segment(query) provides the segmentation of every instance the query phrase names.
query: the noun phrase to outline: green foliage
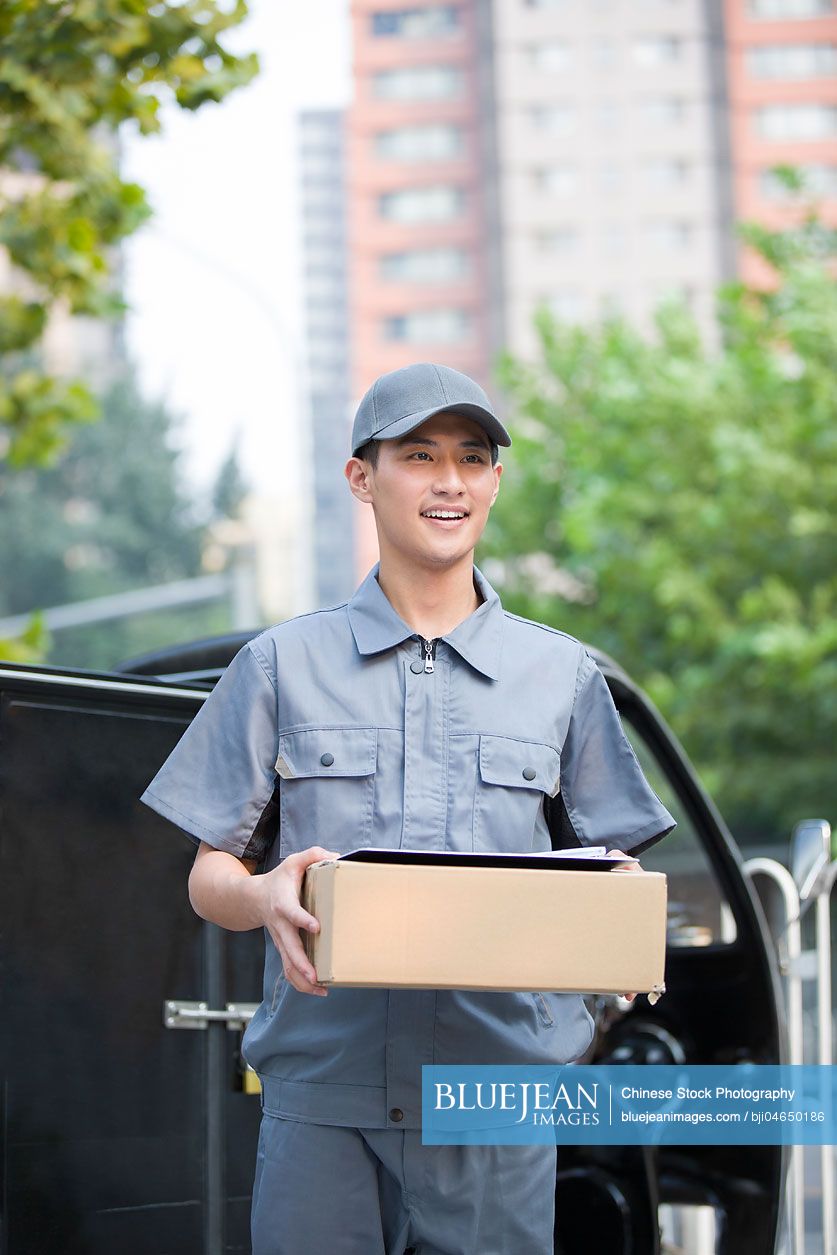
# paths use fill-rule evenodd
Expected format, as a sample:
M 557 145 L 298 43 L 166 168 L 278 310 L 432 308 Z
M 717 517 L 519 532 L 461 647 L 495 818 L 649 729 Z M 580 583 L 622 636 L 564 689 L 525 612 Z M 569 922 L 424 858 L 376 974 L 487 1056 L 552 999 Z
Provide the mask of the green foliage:
M 675 305 L 660 310 L 652 340 L 616 320 L 588 330 L 560 325 L 542 311 L 537 318 L 541 358 L 530 364 L 506 355 L 499 376 L 517 410 L 513 448 L 485 539 L 486 553 L 507 560 L 504 599 L 513 610 L 565 629 L 611 654 L 644 686 L 673 726 L 738 836 L 745 840 L 787 837 L 796 819 L 835 813 L 833 749 L 837 735 L 837 578 L 834 562 L 833 521 L 837 504 L 837 287 L 825 255 L 834 252 L 834 235 L 812 219 L 787 233 L 747 228 L 747 239 L 775 268 L 776 287 L 764 292 L 733 283 L 718 297 L 723 344 L 716 352 L 705 349 L 690 314 Z
M 71 313 L 108 317 L 125 309 L 111 275 L 110 251 L 141 225 L 150 214 L 143 189 L 121 179 L 114 159 L 116 129 L 123 124 L 135 125 L 143 135 L 160 130 L 160 106 L 169 100 L 190 111 L 219 100 L 254 76 L 258 68 L 255 56 L 236 57 L 223 48 L 222 37 L 248 15 L 245 0 L 221 6 L 216 0 L 187 0 L 150 3 L 146 0 L 7 0 L 0 8 L 0 241 L 16 267 L 22 291 L 0 300 L 0 423 L 8 429 L 4 452 L 15 465 L 32 465 L 54 457 L 66 431 L 95 413 L 94 401 L 82 383 L 58 383 L 17 356 L 37 343 L 50 310 L 59 302 Z
M 170 442 L 175 422 L 164 405 L 143 400 L 130 376 L 113 385 L 101 400 L 104 421 L 84 426 L 54 465 L 18 470 L 0 466 L 0 615 L 12 615 L 202 574 L 201 556 L 204 527 L 180 485 L 179 455 Z M 107 668 L 122 659 L 162 644 L 224 630 L 229 625 L 227 607 L 194 607 L 55 632 L 46 658 L 55 664 Z
M 67 425 L 87 422 L 99 416 L 94 398 L 80 381 L 63 381 L 51 377 L 34 367 L 21 367 L 10 377 L 0 380 L 0 423 L 6 430 L 0 429 L 0 441 L 5 441 L 8 464 L 15 468 L 47 462 L 64 445 L 64 430 Z
M 43 661 L 49 648 L 50 639 L 41 614 L 35 613 L 31 617 L 25 631 L 14 639 L 0 639 L 0 658 L 9 661 L 32 664 Z

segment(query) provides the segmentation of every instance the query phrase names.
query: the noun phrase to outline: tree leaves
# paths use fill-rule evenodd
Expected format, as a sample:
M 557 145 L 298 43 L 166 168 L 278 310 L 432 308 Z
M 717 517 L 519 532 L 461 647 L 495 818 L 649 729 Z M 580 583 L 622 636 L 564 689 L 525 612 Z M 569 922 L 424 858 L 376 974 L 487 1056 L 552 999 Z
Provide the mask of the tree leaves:
M 88 420 L 96 405 L 83 384 L 54 380 L 30 359 L 51 311 L 63 305 L 70 313 L 112 318 L 124 310 L 113 272 L 113 250 L 148 218 L 150 211 L 142 187 L 121 179 L 116 164 L 116 128 L 134 124 L 143 135 L 160 130 L 160 105 L 171 100 L 192 111 L 250 81 L 259 68 L 255 55 L 236 57 L 223 48 L 222 36 L 248 15 L 244 0 L 222 7 L 214 0 L 149 3 L 145 0 L 8 0 L 0 10 L 0 240 L 14 265 L 15 294 L 0 307 L 0 423 L 14 429 L 0 445 L 16 466 L 50 460 L 76 422 Z M 25 366 L 17 356 L 29 350 Z
M 618 319 L 591 329 L 562 326 L 542 310 L 536 320 L 540 344 L 536 362 L 503 357 L 498 374 L 514 405 L 513 446 L 485 537 L 487 555 L 504 559 L 503 597 L 511 608 L 590 641 L 618 659 L 650 693 L 679 734 L 740 837 L 783 837 L 803 814 L 831 814 L 835 808 L 832 749 L 837 737 L 837 577 L 834 562 L 833 522 L 837 498 L 837 289 L 824 241 L 832 235 L 810 213 L 785 233 L 746 228 L 745 237 L 774 268 L 775 282 L 768 291 L 731 283 L 718 294 L 723 343 L 716 351 L 704 346 L 688 310 L 669 306 L 658 314 L 655 337 L 645 339 Z M 540 554 L 568 579 L 550 578 L 545 592 L 527 559 Z M 573 578 L 587 594 L 573 595 Z

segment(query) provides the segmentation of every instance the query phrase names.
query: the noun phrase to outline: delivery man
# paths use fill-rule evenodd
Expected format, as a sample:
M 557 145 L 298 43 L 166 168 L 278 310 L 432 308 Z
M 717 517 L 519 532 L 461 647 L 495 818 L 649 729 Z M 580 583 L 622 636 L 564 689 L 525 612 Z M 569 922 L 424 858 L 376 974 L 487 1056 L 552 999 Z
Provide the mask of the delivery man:
M 579 994 L 320 987 L 299 934 L 319 927 L 298 901 L 305 869 L 315 861 L 362 846 L 435 850 L 534 851 L 552 848 L 544 807 L 549 798 L 564 845 L 604 844 L 635 853 L 673 829 L 674 820 L 647 783 L 626 738 L 602 674 L 581 643 L 565 633 L 509 613 L 472 559 L 501 482 L 498 446 L 512 443 L 481 387 L 451 368 L 422 362 L 379 377 L 358 406 L 345 473 L 354 497 L 373 508 L 381 557 L 348 602 L 272 626 L 242 648 L 142 798 L 200 843 L 188 887 L 197 914 L 231 930 L 265 928 L 266 949 L 263 1000 L 244 1037 L 244 1055 L 261 1078 L 263 1110 L 252 1211 L 253 1255 L 442 1255 L 545 1255 L 552 1251 L 556 1150 L 545 1146 L 422 1146 L 421 1064 L 552 1064 L 575 1060 L 589 1048 L 595 1026 Z M 495 921 L 515 945 L 514 917 Z

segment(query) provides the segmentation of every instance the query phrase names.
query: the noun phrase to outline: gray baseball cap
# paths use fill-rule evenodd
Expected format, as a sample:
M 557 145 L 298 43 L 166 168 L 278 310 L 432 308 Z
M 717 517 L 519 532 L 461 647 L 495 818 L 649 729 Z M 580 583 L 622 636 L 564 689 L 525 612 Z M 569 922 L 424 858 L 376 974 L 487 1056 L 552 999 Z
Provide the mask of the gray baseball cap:
M 468 376 L 450 367 L 429 363 L 416 363 L 380 376 L 362 398 L 354 421 L 351 440 L 352 456 L 370 439 L 390 439 L 405 435 L 428 419 L 441 412 L 450 411 L 471 418 L 481 426 L 494 444 L 511 446 L 511 437 L 492 411 L 490 402 L 484 390 Z

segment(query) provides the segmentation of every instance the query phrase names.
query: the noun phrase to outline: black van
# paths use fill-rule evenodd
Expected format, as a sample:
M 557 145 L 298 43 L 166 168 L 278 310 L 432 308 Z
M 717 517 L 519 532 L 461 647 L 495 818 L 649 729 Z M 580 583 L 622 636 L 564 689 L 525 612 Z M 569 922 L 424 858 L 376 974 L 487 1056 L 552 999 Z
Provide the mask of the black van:
M 249 1251 L 249 1210 L 260 1108 L 257 1088 L 239 1059 L 242 1028 L 261 996 L 262 932 L 230 933 L 200 920 L 190 909 L 185 888 L 195 846 L 137 800 L 246 636 L 238 634 L 138 659 L 109 674 L 0 663 L 0 937 L 3 1064 L 0 1255 L 218 1255 Z M 645 999 L 590 998 L 599 1031 L 584 1062 L 785 1062 L 786 1044 L 778 974 L 762 914 L 744 873 L 738 850 L 673 735 L 642 693 L 613 661 L 596 653 L 643 769 L 679 827 L 642 857 L 643 866 L 669 876 L 669 917 L 665 996 L 652 1008 Z M 555 1251 L 570 1255 L 653 1255 L 660 1251 L 660 1206 L 705 1206 L 714 1209 L 717 1255 L 771 1255 L 778 1247 L 787 1151 L 780 1146 L 720 1146 L 558 1148 Z

